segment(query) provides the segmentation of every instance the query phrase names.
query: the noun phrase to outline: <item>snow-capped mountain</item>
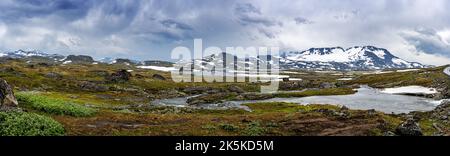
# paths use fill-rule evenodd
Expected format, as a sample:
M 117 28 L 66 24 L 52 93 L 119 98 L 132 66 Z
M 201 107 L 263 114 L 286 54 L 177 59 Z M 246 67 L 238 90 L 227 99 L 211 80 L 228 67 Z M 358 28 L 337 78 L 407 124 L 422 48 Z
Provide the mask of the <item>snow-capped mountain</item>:
M 104 57 L 106 58 L 102 58 L 95 61 L 98 62 L 108 64 L 132 64 L 139 65 L 144 63 L 142 62 L 137 60 L 133 60 L 124 58 L 116 58 Z
M 372 70 L 395 69 L 420 68 L 424 68 L 428 66 L 415 62 L 408 62 L 394 55 L 385 49 L 372 46 L 357 46 L 345 49 L 341 47 L 321 48 L 313 48 L 303 51 L 293 51 L 285 53 L 280 56 L 262 56 L 246 58 L 239 58 L 231 54 L 223 53 L 207 56 L 201 59 L 197 59 L 183 62 L 178 62 L 177 66 L 181 65 L 183 66 L 190 65 L 198 69 L 204 69 L 215 68 L 219 65 L 223 65 L 228 68 L 233 67 L 232 69 L 239 71 L 248 70 L 258 70 L 257 63 L 262 64 L 267 64 L 270 68 L 293 69 L 322 70 L 339 70 L 343 71 L 352 70 Z M 61 55 L 44 53 L 45 52 L 17 50 L 19 51 L 0 53 L 0 57 L 7 57 L 11 58 L 31 60 L 44 58 L 57 63 L 77 63 L 77 60 L 83 60 L 80 62 L 87 62 L 113 64 L 144 65 L 151 62 L 145 62 L 127 59 L 105 58 L 95 61 L 89 56 L 71 56 L 66 57 Z M 274 58 L 279 60 L 279 65 L 273 63 Z M 228 64 L 224 64 L 225 60 L 233 60 Z
M 294 52 L 289 52 L 281 57 L 280 63 L 284 68 L 293 69 L 304 69 L 327 70 L 368 70 L 391 69 L 416 68 L 424 68 L 426 66 L 416 62 L 409 62 L 395 56 L 385 49 L 372 46 L 357 46 L 345 49 L 340 47 L 324 48 L 312 48 L 306 51 Z
M 112 64 L 116 63 L 116 59 L 114 58 L 106 57 L 104 58 L 103 58 L 96 60 L 98 62 L 108 64 Z
M 207 56 L 202 59 L 197 59 L 190 62 L 184 62 L 184 67 L 187 63 L 194 65 L 195 69 L 206 69 L 217 64 L 223 64 L 225 57 L 233 59 L 235 60 L 228 64 L 229 67 L 234 66 L 238 70 L 249 69 L 258 60 L 260 65 L 265 63 L 270 65 L 270 68 L 277 68 L 272 62 L 272 59 L 279 59 L 279 65 L 281 69 L 296 69 L 319 70 L 338 70 L 342 71 L 355 70 L 372 70 L 395 69 L 420 68 L 424 68 L 428 66 L 415 62 L 409 62 L 395 56 L 385 49 L 372 46 L 356 46 L 345 49 L 340 47 L 324 48 L 313 48 L 304 51 L 288 52 L 280 56 L 267 56 L 251 57 L 244 60 L 243 58 L 238 58 L 225 53 Z
M 0 53 L 0 57 L 18 58 L 22 58 L 37 57 L 42 57 L 55 59 L 64 57 L 65 56 L 54 54 L 49 54 L 42 52 L 37 51 L 35 50 L 31 51 L 17 50 L 18 51 L 10 52 L 4 52 Z

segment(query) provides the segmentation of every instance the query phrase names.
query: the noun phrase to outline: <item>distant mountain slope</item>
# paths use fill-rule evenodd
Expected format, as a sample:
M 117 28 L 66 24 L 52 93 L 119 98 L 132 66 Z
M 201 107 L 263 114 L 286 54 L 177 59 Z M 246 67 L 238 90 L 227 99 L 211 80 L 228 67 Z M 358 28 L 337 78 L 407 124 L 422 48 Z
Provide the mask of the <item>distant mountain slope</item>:
M 260 61 L 260 64 L 266 62 L 271 64 L 272 58 L 276 58 L 280 61 L 279 65 L 281 69 L 296 69 L 319 70 L 338 70 L 342 71 L 355 70 L 374 70 L 395 69 L 424 68 L 428 66 L 415 62 L 409 62 L 394 55 L 385 49 L 372 46 L 357 46 L 345 49 L 340 47 L 322 48 L 313 48 L 303 51 L 288 52 L 280 56 L 262 56 L 244 59 L 233 56 L 229 56 L 232 54 L 225 54 L 225 53 L 206 56 L 202 59 L 193 60 L 192 62 L 183 62 L 186 63 L 194 64 L 195 69 L 205 69 L 209 66 L 214 66 L 215 64 L 222 63 L 225 57 L 232 58 L 236 61 L 228 65 L 235 66 L 237 70 L 241 70 L 251 68 L 250 64 L 256 60 Z M 271 68 L 276 67 L 272 65 Z M 244 66 L 241 64 L 247 64 Z M 238 65 L 240 62 L 241 66 Z
M 55 58 L 63 58 L 64 56 L 56 54 L 50 54 L 33 50 L 34 51 L 30 51 L 18 50 L 17 51 L 11 52 L 0 52 L 0 57 L 18 58 L 22 58 L 37 57 Z
M 427 66 L 416 62 L 409 62 L 395 56 L 387 50 L 382 48 L 378 48 L 373 46 L 356 46 L 350 48 L 344 49 L 340 47 L 324 48 L 312 48 L 308 50 L 304 51 L 296 52 L 289 52 L 282 56 L 280 62 L 284 68 L 295 69 L 320 69 L 343 70 L 367 70 L 390 69 L 417 68 L 423 68 Z
M 372 46 L 357 46 L 345 49 L 341 47 L 319 48 L 313 48 L 303 51 L 293 51 L 285 53 L 280 56 L 262 56 L 244 59 L 225 53 L 206 56 L 202 59 L 200 59 L 184 62 L 190 64 L 198 69 L 206 69 L 224 62 L 224 58 L 231 58 L 235 61 L 227 66 L 236 66 L 236 70 L 243 70 L 247 69 L 254 70 L 258 69 L 251 69 L 254 62 L 265 63 L 270 64 L 270 68 L 295 69 L 320 70 L 340 70 L 344 71 L 349 70 L 372 70 L 395 69 L 422 68 L 428 67 L 428 66 L 415 62 L 409 62 L 393 55 L 392 53 L 385 49 Z M 69 59 L 70 56 L 66 57 L 61 55 L 53 54 L 48 54 L 43 52 L 18 50 L 13 52 L 6 52 L 0 53 L 0 57 L 18 58 L 19 59 L 23 58 L 27 59 L 36 57 L 49 59 L 54 62 L 67 63 L 76 63 L 77 58 Z M 140 65 L 151 65 L 172 66 L 171 62 L 157 61 L 138 61 L 126 59 L 120 59 L 106 58 L 94 61 L 91 56 L 84 56 L 89 59 L 88 63 L 96 62 L 111 64 L 122 63 Z M 276 58 L 280 60 L 279 68 L 272 63 L 272 58 Z

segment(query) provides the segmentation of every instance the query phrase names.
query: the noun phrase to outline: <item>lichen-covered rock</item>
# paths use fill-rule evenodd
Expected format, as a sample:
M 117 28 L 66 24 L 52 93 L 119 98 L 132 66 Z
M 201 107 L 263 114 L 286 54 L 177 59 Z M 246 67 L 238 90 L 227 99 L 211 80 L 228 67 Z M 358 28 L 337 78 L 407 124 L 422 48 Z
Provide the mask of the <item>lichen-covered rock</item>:
M 70 55 L 63 61 L 67 62 L 69 61 L 73 63 L 93 63 L 94 61 L 94 59 L 92 57 L 84 55 Z
M 46 74 L 45 73 L 45 77 L 52 79 L 61 79 L 64 77 L 62 75 L 54 72 L 50 72 Z
M 81 90 L 88 91 L 100 92 L 104 92 L 108 90 L 108 88 L 106 87 L 93 82 L 85 81 L 83 81 L 78 84 Z
M 202 94 L 207 92 L 213 90 L 212 88 L 204 86 L 190 86 L 192 87 L 188 87 L 183 90 L 183 92 L 187 93 L 188 94 Z
M 444 122 L 448 122 L 450 117 L 449 118 L 450 114 L 450 101 L 444 100 L 436 109 L 432 111 L 432 116 L 430 117 L 437 119 L 444 121 Z
M 237 86 L 229 86 L 228 89 L 228 91 L 238 93 L 246 93 L 244 92 L 246 91 L 241 88 Z
M 188 104 L 191 105 L 209 104 L 213 104 L 220 103 L 227 99 L 234 97 L 238 95 L 237 93 L 229 93 L 223 92 L 225 93 L 206 94 L 194 97 L 189 98 L 187 101 Z
M 320 84 L 320 88 L 325 89 L 336 88 L 336 84 L 334 83 L 324 82 Z
M 415 120 L 411 118 L 409 119 L 398 126 L 396 130 L 396 133 L 401 136 L 422 136 L 423 134 L 421 129 L 418 123 L 414 121 Z
M 13 91 L 11 87 L 5 80 L 1 79 L 0 80 L 0 110 L 8 110 L 13 109 L 18 107 L 18 103 L 14 95 Z
M 106 79 L 110 82 L 125 82 L 129 81 L 131 76 L 132 76 L 131 73 L 126 70 L 121 70 L 119 71 L 118 71 L 114 73 L 109 76 L 106 77 Z
M 153 79 L 160 80 L 164 81 L 167 80 L 165 77 L 159 74 L 154 74 L 152 77 Z

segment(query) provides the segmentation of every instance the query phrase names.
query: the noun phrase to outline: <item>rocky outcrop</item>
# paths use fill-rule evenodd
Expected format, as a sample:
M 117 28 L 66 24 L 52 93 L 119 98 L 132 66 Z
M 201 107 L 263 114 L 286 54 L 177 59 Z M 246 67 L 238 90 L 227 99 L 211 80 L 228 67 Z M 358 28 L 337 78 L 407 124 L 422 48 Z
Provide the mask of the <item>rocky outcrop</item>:
M 160 80 L 164 81 L 167 80 L 165 77 L 159 74 L 154 74 L 152 77 L 153 79 Z
M 437 88 L 436 86 L 436 91 L 437 89 L 438 93 L 433 95 L 433 98 L 436 99 L 449 99 L 450 97 L 450 87 L 446 84 L 441 84 L 440 86 L 439 84 Z
M 93 70 L 88 72 L 92 74 L 92 75 L 104 77 L 109 76 L 109 75 L 108 71 L 102 70 Z
M 18 107 L 18 103 L 14 95 L 13 90 L 11 87 L 5 80 L 1 79 L 0 80 L 0 110 L 9 110 L 14 109 Z
M 209 104 L 213 104 L 220 103 L 229 98 L 231 98 L 237 96 L 237 93 L 217 93 L 213 94 L 207 94 L 194 97 L 189 98 L 187 101 L 188 104 L 191 105 Z
M 16 76 L 25 76 L 25 74 L 21 72 L 14 69 L 15 68 L 7 67 L 2 67 L 4 68 L 0 68 L 0 73 L 5 73 L 10 74 Z
M 70 56 L 66 56 L 68 57 L 64 60 L 65 62 L 70 61 L 73 63 L 93 63 L 94 61 L 94 60 L 91 56 L 81 55 L 68 55 Z
M 120 58 L 116 59 L 114 64 L 119 64 L 130 65 L 134 65 L 137 64 L 132 61 L 133 60 L 128 59 L 127 59 Z
M 396 134 L 402 136 L 421 136 L 423 135 L 422 130 L 419 125 L 413 118 L 410 118 L 408 119 L 397 127 L 396 130 Z
M 335 87 L 337 87 L 335 83 L 334 83 L 325 82 L 321 83 L 319 87 L 323 89 L 337 88 Z
M 274 95 L 272 94 L 268 94 L 252 93 L 243 93 L 245 94 L 241 94 L 235 98 L 237 99 L 235 100 L 262 100 L 274 98 Z
M 246 93 L 244 92 L 246 91 L 241 88 L 237 86 L 229 86 L 228 89 L 228 91 L 238 93 Z
M 450 121 L 450 101 L 445 101 L 440 105 L 437 108 L 431 112 L 431 117 L 442 121 L 444 123 L 449 123 Z
M 175 64 L 174 63 L 165 61 L 151 60 L 147 60 L 149 61 L 144 61 L 144 65 L 147 66 L 158 66 L 167 67 L 171 67 Z
M 88 91 L 99 92 L 103 92 L 108 91 L 108 88 L 104 86 L 100 85 L 96 83 L 87 81 L 84 81 L 78 84 L 81 90 Z
M 64 77 L 62 75 L 54 72 L 50 72 L 46 74 L 45 73 L 45 77 L 52 79 L 61 79 Z
M 114 73 L 109 76 L 106 77 L 107 81 L 115 83 L 121 83 L 129 81 L 131 76 L 132 76 L 132 74 L 126 70 L 121 70 L 119 71 L 118 71 Z
M 188 87 L 183 90 L 184 93 L 185 91 L 185 93 L 194 95 L 195 94 L 202 94 L 210 92 L 215 92 L 212 90 L 214 90 L 213 88 L 204 86 L 190 86 L 192 87 Z

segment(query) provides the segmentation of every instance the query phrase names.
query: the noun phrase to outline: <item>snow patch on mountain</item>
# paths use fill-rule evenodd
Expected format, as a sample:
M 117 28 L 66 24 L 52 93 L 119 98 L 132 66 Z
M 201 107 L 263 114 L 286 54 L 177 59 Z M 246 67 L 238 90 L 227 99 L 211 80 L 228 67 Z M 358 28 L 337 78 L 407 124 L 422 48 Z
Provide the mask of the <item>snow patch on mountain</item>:
M 343 49 L 342 47 L 320 48 L 312 48 L 305 51 L 289 52 L 284 55 L 280 63 L 284 68 L 291 69 L 300 69 L 323 70 L 369 70 L 392 69 L 419 68 L 428 67 L 416 62 L 409 62 L 395 56 L 387 50 L 382 48 L 378 48 L 373 46 L 356 46 L 351 48 Z
M 38 57 L 42 57 L 55 58 L 63 57 L 63 56 L 55 54 L 49 54 L 42 52 L 34 50 L 30 51 L 20 50 L 16 50 L 18 51 L 10 52 L 4 52 L 0 53 L 0 57 L 18 58 Z

